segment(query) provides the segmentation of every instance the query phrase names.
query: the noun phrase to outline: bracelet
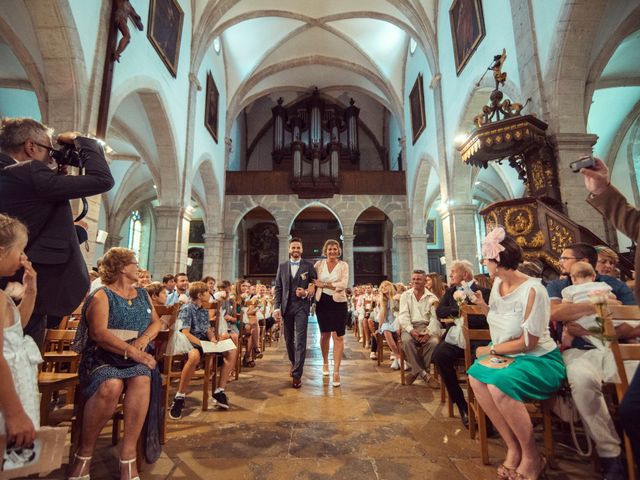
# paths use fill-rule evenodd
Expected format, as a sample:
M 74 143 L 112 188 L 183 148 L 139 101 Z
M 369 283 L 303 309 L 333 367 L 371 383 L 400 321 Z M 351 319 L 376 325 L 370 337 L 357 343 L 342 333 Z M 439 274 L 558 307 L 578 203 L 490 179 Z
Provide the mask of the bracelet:
M 145 333 L 142 334 L 142 336 L 146 336 L 149 340 L 150 342 L 152 339 L 151 335 L 149 335 L 149 334 L 145 332 Z
M 127 351 L 128 353 L 128 344 L 126 348 L 125 346 L 124 353 L 124 360 L 127 360 L 128 358 Z

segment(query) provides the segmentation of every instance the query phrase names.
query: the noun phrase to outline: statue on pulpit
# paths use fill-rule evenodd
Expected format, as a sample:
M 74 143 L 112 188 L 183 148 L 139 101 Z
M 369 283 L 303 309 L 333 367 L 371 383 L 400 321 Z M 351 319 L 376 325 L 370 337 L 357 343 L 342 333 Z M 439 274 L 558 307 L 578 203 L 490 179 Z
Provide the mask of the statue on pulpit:
M 128 21 L 130 18 L 139 31 L 142 31 L 144 27 L 140 16 L 131 4 L 129 0 L 114 0 L 115 4 L 115 7 L 112 20 L 117 29 L 121 32 L 122 36 L 113 54 L 113 61 L 119 61 L 122 53 L 130 42 L 131 34 L 128 25 Z

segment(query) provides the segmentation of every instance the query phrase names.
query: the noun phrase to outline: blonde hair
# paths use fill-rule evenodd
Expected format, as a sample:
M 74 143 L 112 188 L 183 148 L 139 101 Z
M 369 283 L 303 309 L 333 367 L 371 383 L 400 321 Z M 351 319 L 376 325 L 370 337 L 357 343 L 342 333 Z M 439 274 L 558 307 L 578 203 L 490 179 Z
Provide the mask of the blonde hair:
M 112 247 L 103 257 L 102 263 L 99 268 L 99 274 L 104 285 L 109 285 L 115 282 L 121 273 L 122 269 L 131 263 L 135 258 L 135 253 L 129 249 L 121 247 Z
M 614 264 L 617 264 L 619 260 L 618 254 L 607 246 L 596 246 L 595 248 L 599 257 L 601 256 L 609 259 L 613 261 Z
M 393 297 L 394 297 L 396 293 L 396 289 L 394 284 L 391 281 L 385 280 L 380 284 L 380 294 L 382 298 L 381 306 L 381 310 L 383 313 L 383 315 L 386 319 L 387 311 L 387 299 L 389 302 L 389 304 L 392 310 L 394 309 L 394 305 L 395 301 Z M 385 286 L 389 286 L 389 291 L 385 294 L 381 289 Z
M 18 241 L 23 234 L 25 238 L 28 238 L 28 232 L 27 228 L 20 220 L 0 213 L 0 246 L 6 250 L 11 249 Z
M 339 242 L 337 240 L 333 239 L 329 239 L 325 241 L 325 242 L 322 249 L 322 255 L 326 257 L 327 253 L 328 247 L 332 245 L 336 245 L 338 249 L 338 256 L 342 256 L 342 249 Z
M 446 289 L 439 274 L 431 272 L 426 275 L 431 279 L 432 285 L 431 291 L 439 300 L 443 296 Z
M 571 267 L 570 272 L 570 276 L 582 279 L 586 278 L 595 277 L 596 273 L 593 267 L 590 263 L 586 262 L 575 262 Z

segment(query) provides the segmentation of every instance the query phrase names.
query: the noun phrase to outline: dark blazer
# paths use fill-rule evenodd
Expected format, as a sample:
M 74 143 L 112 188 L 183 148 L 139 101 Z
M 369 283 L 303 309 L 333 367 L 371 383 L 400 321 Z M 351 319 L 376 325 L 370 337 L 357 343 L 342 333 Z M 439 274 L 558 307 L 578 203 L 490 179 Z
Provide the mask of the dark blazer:
M 439 319 L 453 317 L 457 317 L 459 314 L 459 307 L 453 297 L 454 292 L 458 289 L 458 286 L 450 286 L 444 293 L 436 310 L 436 314 Z M 469 328 L 479 328 L 481 329 L 488 328 L 485 315 L 469 315 Z M 490 290 L 485 288 L 481 288 L 474 282 L 470 287 L 473 292 L 480 291 L 486 303 L 489 304 Z
M 599 195 L 589 195 L 586 201 L 600 212 L 609 222 L 613 223 L 614 227 L 623 233 L 637 243 L 640 243 L 640 211 L 628 203 L 625 197 L 613 186 L 609 185 L 607 189 Z M 636 275 L 640 273 L 640 248 L 636 248 L 634 263 Z M 636 280 L 635 285 L 635 292 L 636 301 L 640 302 L 640 280 Z
M 291 311 L 295 306 L 295 309 L 302 308 L 309 312 L 310 304 L 310 299 L 300 299 L 294 295 L 296 288 L 302 288 L 307 289 L 310 283 L 317 278 L 317 274 L 313 264 L 309 261 L 301 259 L 299 267 L 295 277 L 291 277 L 290 265 L 288 260 L 279 265 L 276 277 L 274 309 L 279 309 L 284 316 L 287 312 L 287 308 L 292 306 Z
M 89 288 L 89 280 L 87 266 L 81 253 L 73 221 L 72 209 L 68 200 L 100 194 L 111 189 L 114 182 L 102 149 L 94 139 L 79 137 L 74 141 L 85 163 L 85 174 L 80 176 L 59 175 L 40 161 L 33 160 L 17 163 L 8 155 L 0 154 L 0 212 L 20 219 L 29 228 L 29 240 L 25 250 L 37 273 L 37 286 L 38 290 L 34 312 L 56 316 L 68 315 L 81 303 Z

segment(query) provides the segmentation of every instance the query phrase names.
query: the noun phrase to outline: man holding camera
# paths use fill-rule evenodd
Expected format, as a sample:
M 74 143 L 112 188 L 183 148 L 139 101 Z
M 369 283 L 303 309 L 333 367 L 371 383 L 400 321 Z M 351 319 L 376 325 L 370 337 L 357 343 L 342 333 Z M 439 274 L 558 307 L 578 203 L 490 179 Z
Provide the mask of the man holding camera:
M 99 194 L 110 190 L 114 184 L 102 147 L 96 140 L 68 132 L 58 135 L 57 141 L 69 155 L 63 155 L 52 146 L 52 130 L 35 120 L 26 118 L 4 118 L 0 127 L 0 212 L 20 219 L 29 228 L 29 239 L 25 251 L 38 274 L 37 285 L 38 290 L 34 312 L 25 330 L 39 345 L 43 344 L 47 315 L 59 317 L 69 314 L 81 303 L 89 288 L 89 280 L 87 266 L 82 256 L 69 200 Z M 81 163 L 85 170 L 83 176 L 67 176 L 64 162 L 73 157 L 72 163 Z M 18 272 L 15 278 L 20 281 L 23 272 Z M 55 169 L 54 158 L 61 164 Z

